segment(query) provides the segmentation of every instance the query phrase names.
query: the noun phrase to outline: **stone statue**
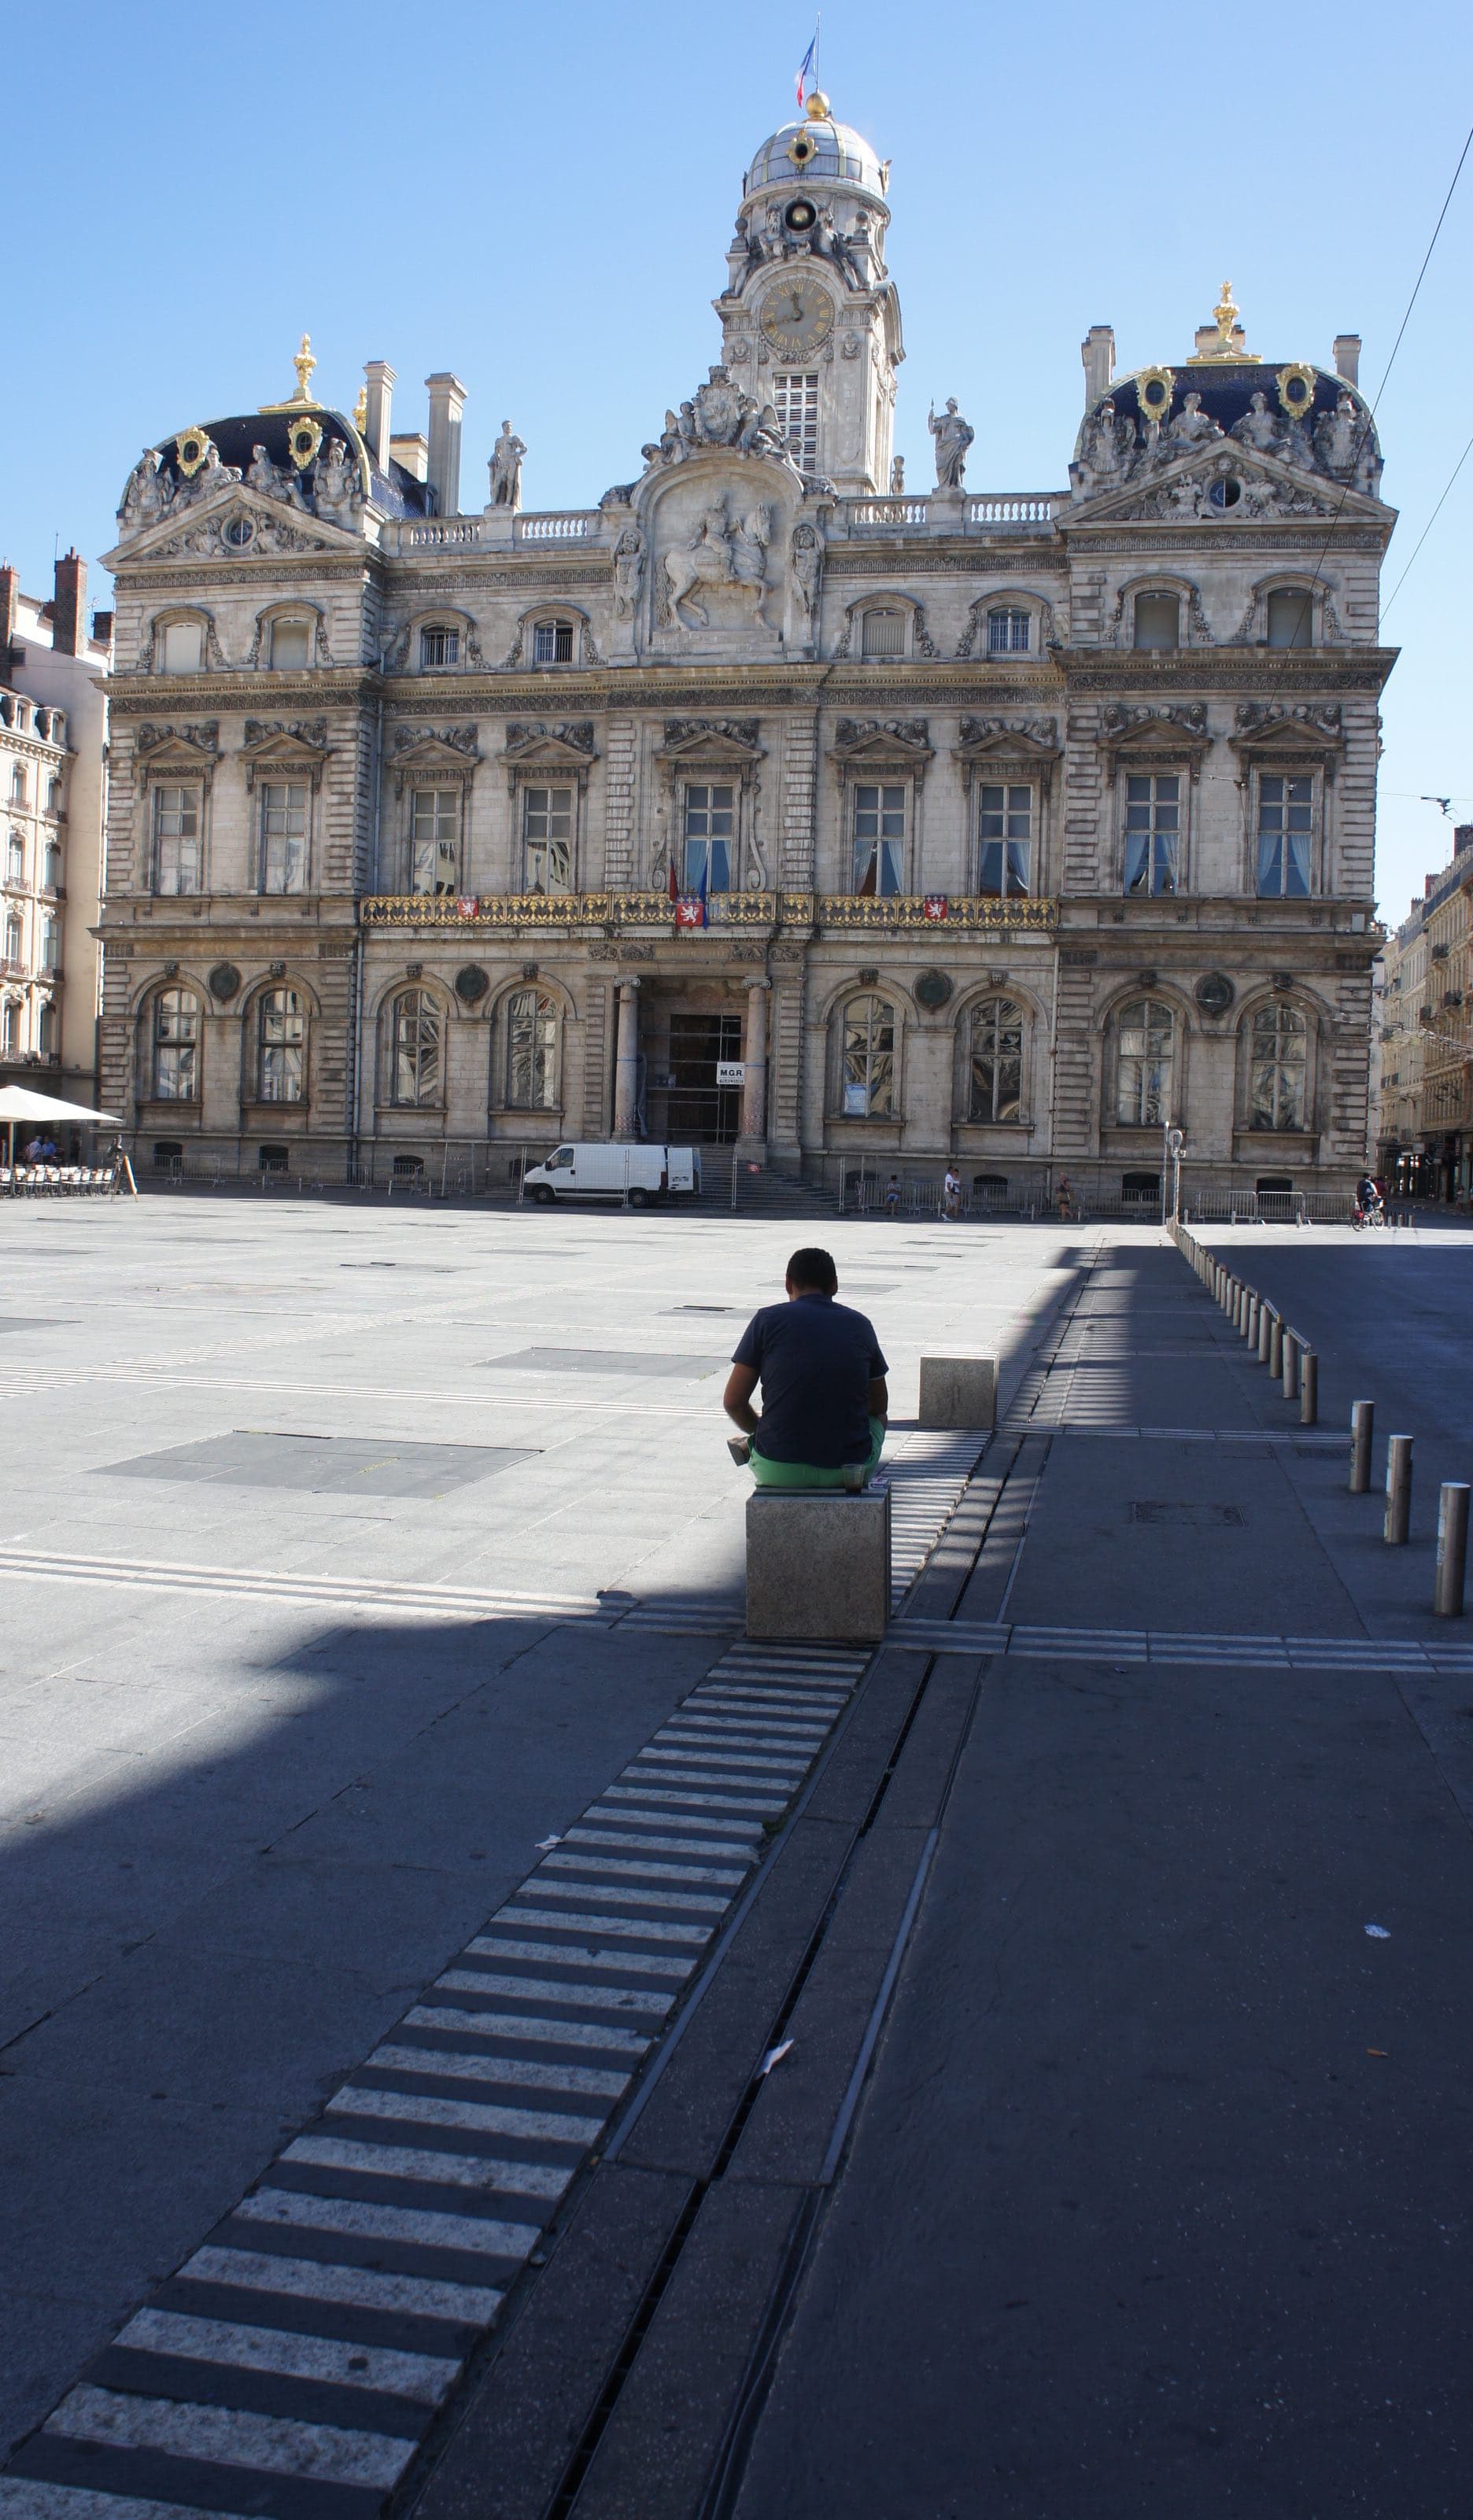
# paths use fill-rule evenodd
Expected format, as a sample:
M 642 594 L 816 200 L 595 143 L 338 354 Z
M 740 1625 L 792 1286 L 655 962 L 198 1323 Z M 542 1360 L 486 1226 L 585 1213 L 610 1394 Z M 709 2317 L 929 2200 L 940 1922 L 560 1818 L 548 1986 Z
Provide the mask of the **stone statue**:
M 519 511 L 521 503 L 521 466 L 526 450 L 525 444 L 512 429 L 510 420 L 504 419 L 489 464 L 491 507 Z
M 722 494 L 704 510 L 692 535 L 664 558 L 664 568 L 672 615 L 684 626 L 710 627 L 710 612 L 697 597 L 697 590 L 728 591 L 752 617 L 766 627 L 763 604 L 766 591 L 766 558 L 771 536 L 771 509 L 760 505 L 749 518 L 734 525 L 729 518 L 726 497 Z
M 976 433 L 960 415 L 956 398 L 949 398 L 942 416 L 938 419 L 932 406 L 928 414 L 928 428 L 935 441 L 936 455 L 937 489 L 943 491 L 960 491 L 962 485 L 966 453 Z
M 1257 390 L 1251 395 L 1250 408 L 1234 426 L 1230 433 L 1236 439 L 1257 452 L 1276 455 L 1282 452 L 1288 425 L 1281 416 L 1270 411 L 1265 392 Z
M 905 459 L 903 455 L 898 455 L 892 458 L 889 488 L 891 496 L 903 496 L 905 492 Z
M 317 459 L 314 477 L 314 493 L 318 514 L 340 525 L 350 526 L 363 505 L 361 481 L 358 467 L 342 440 L 335 436 Z
M 1170 440 L 1170 452 L 1174 454 L 1190 450 L 1223 434 L 1218 423 L 1202 410 L 1200 393 L 1192 389 L 1185 394 L 1182 410 L 1163 428 L 1163 440 Z
M 1345 479 L 1354 472 L 1362 450 L 1362 439 L 1370 436 L 1369 426 L 1350 394 L 1341 391 L 1333 413 L 1322 413 L 1314 425 L 1313 441 L 1315 452 L 1322 468 L 1336 478 Z
M 263 444 L 257 443 L 252 446 L 250 464 L 246 472 L 246 483 L 261 494 L 275 498 L 283 496 L 282 484 L 276 468 Z
M 241 468 L 224 466 L 214 441 L 207 441 L 202 463 L 191 477 L 181 481 L 175 490 L 171 506 L 176 509 L 202 502 L 228 483 L 239 483 L 242 478 Z
M 159 469 L 159 457 L 156 450 L 146 448 L 128 478 L 117 514 L 124 526 L 140 529 L 160 518 L 168 510 L 172 495 L 169 479 Z
M 623 530 L 615 547 L 613 565 L 615 618 L 623 620 L 635 619 L 644 574 L 644 539 L 640 529 L 632 525 Z
M 1092 484 L 1124 478 L 1129 472 L 1137 449 L 1136 425 L 1131 413 L 1119 413 L 1107 399 L 1092 415 L 1085 431 L 1081 464 Z
M 798 525 L 793 532 L 791 547 L 791 564 L 794 583 L 807 621 L 811 628 L 816 619 L 823 566 L 824 553 L 822 539 L 815 526 L 805 522 Z

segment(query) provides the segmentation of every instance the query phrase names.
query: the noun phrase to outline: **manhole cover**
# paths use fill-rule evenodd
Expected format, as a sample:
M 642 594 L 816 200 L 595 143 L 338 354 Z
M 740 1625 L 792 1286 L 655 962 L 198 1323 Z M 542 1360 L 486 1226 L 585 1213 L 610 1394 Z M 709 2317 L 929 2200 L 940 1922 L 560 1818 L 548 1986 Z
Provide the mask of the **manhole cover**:
M 1138 1523 L 1194 1528 L 1245 1527 L 1245 1516 L 1237 1507 L 1226 1504 L 1138 1501 L 1131 1506 L 1131 1518 Z

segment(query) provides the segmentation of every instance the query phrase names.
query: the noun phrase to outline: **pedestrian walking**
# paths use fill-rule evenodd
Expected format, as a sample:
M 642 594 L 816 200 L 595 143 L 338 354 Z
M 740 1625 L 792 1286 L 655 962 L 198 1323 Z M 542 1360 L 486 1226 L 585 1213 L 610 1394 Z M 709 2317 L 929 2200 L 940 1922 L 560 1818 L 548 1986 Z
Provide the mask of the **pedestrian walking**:
M 1060 1173 L 1057 1189 L 1057 1199 L 1059 1222 L 1069 1222 L 1073 1206 L 1073 1197 L 1072 1189 L 1067 1174 Z
M 947 1220 L 960 1221 L 960 1212 L 961 1183 L 954 1165 L 948 1165 L 943 1183 L 943 1214 Z
M 898 1175 L 892 1173 L 886 1184 L 883 1195 L 883 1202 L 887 1216 L 894 1220 L 898 1220 L 901 1207 L 901 1183 Z

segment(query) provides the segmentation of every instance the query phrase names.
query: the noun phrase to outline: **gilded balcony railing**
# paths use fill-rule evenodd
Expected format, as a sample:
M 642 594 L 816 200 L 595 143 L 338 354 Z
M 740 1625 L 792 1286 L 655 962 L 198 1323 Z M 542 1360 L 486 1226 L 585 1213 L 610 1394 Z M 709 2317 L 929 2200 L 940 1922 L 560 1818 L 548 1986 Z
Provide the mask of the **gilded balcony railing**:
M 712 895 L 707 902 L 704 928 L 694 903 L 675 902 L 662 890 L 609 891 L 558 895 L 373 896 L 360 905 L 365 927 L 393 929 L 568 930 L 667 929 L 691 940 L 735 929 L 793 929 L 978 933 L 1049 933 L 1057 923 L 1057 902 L 1051 898 L 927 895 L 876 897 L 762 890 Z

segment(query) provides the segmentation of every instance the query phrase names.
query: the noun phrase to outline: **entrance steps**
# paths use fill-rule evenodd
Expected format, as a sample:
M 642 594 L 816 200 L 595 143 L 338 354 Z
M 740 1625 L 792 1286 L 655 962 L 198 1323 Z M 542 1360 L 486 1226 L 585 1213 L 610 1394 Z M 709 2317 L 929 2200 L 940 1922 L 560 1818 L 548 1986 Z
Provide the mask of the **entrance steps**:
M 731 1147 L 702 1147 L 701 1153 L 702 1189 L 696 1203 L 701 1209 L 775 1218 L 813 1219 L 838 1215 L 838 1202 L 826 1193 L 807 1185 L 797 1177 L 767 1166 L 755 1167 L 745 1162 L 737 1162 L 735 1206 L 733 1198 L 734 1154 Z

